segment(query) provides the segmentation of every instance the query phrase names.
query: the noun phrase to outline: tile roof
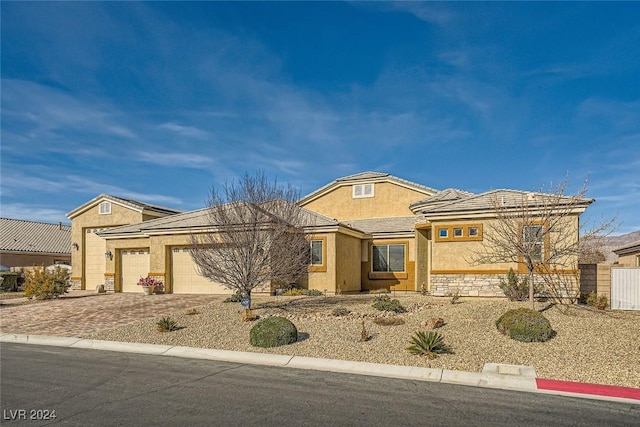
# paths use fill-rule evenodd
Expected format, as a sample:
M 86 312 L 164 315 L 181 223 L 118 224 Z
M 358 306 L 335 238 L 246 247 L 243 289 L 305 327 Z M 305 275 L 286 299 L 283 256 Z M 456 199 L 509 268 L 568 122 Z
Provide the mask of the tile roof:
M 434 195 L 427 198 L 421 200 L 410 205 L 410 209 L 421 207 L 438 203 L 442 204 L 442 203 L 461 199 L 475 195 L 473 193 L 462 190 L 453 188 L 449 188 L 439 192 Z
M 640 251 L 640 240 L 638 241 L 632 242 L 626 245 L 613 250 L 614 254 L 620 255 L 631 254 Z
M 198 210 L 172 215 L 135 224 L 106 229 L 98 234 L 105 236 L 129 234 L 141 234 L 157 232 L 181 230 L 188 230 L 207 227 L 211 226 L 208 213 L 209 208 L 203 208 Z M 303 208 L 299 208 L 302 210 L 302 217 L 306 227 L 313 227 L 336 226 L 340 224 L 336 220 Z
M 385 218 L 363 219 L 344 221 L 343 223 L 351 227 L 362 231 L 367 234 L 399 233 L 408 232 L 413 232 L 416 224 L 416 216 L 411 216 L 409 217 L 389 217 Z
M 499 200 L 503 207 L 508 208 L 518 208 L 525 204 L 529 207 L 543 206 L 545 200 L 556 196 L 550 194 L 522 191 L 518 190 L 498 189 L 445 203 L 432 206 L 428 206 L 418 211 L 424 214 L 445 213 L 471 211 L 484 211 L 493 210 L 495 201 Z M 566 196 L 561 199 L 560 204 L 570 204 L 575 203 L 574 199 L 570 196 Z M 583 198 L 579 200 L 578 205 L 586 207 L 595 200 Z
M 0 218 L 0 250 L 5 251 L 25 252 L 34 253 L 71 254 L 71 227 L 67 225 L 55 224 L 23 220 L 4 218 Z

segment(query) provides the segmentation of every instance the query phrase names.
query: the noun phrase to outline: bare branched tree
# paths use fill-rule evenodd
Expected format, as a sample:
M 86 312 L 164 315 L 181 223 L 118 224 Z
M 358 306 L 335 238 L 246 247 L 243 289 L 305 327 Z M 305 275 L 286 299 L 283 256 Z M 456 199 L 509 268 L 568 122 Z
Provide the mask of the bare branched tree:
M 524 266 L 528 274 L 529 298 L 532 309 L 534 305 L 535 275 L 540 277 L 549 296 L 560 302 L 566 300 L 575 301 L 579 293 L 578 272 L 578 258 L 584 247 L 593 247 L 591 243 L 612 232 L 615 222 L 615 218 L 598 223 L 588 228 L 580 224 L 578 217 L 594 200 L 586 198 L 587 180 L 578 192 L 572 195 L 565 195 L 568 180 L 565 179 L 561 184 L 553 187 L 547 192 L 530 193 L 511 191 L 496 191 L 491 202 L 496 220 L 487 222 L 484 229 L 482 249 L 474 253 L 471 261 L 475 264 L 489 264 L 505 262 L 512 262 Z
M 212 187 L 208 201 L 207 214 L 210 227 L 207 233 L 192 235 L 191 255 L 201 275 L 249 299 L 250 309 L 251 291 L 256 287 L 273 283 L 288 284 L 295 282 L 307 272 L 310 254 L 310 245 L 304 234 L 304 227 L 309 220 L 306 211 L 297 206 L 298 193 L 291 185 L 281 186 L 276 181 L 270 182 L 262 172 L 252 176 L 246 174 L 237 182 L 226 183 L 220 192 Z

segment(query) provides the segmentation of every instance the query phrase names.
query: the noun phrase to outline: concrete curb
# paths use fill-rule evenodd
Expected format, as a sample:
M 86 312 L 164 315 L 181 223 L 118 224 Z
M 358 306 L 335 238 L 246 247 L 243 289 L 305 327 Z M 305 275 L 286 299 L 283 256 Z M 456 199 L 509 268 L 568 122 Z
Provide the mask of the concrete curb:
M 621 402 L 640 405 L 640 390 L 631 388 L 550 380 L 541 380 L 539 385 L 533 368 L 528 366 L 510 365 L 487 363 L 481 373 L 449 370 L 437 368 L 427 368 L 319 358 L 261 353 L 257 353 L 151 344 L 104 341 L 67 337 L 9 334 L 0 334 L 0 342 L 77 348 L 157 355 L 196 359 L 223 361 L 233 363 L 263 365 L 381 377 L 436 382 L 460 385 L 510 390 Z M 552 382 L 553 386 L 546 386 L 547 382 Z

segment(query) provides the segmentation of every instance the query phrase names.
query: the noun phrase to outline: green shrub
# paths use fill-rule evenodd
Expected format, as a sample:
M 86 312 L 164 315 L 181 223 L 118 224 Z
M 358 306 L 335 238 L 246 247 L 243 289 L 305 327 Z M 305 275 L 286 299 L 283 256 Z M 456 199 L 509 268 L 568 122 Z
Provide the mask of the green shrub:
M 592 291 L 587 295 L 586 300 L 586 304 L 589 306 L 595 307 L 601 310 L 605 310 L 609 305 L 608 298 L 604 295 L 598 296 L 596 292 Z
M 65 269 L 57 265 L 53 271 L 47 272 L 44 266 L 38 266 L 30 270 L 25 271 L 24 295 L 28 298 L 35 298 L 40 300 L 56 298 L 67 292 L 70 286 L 69 279 L 70 273 Z
M 324 294 L 322 291 L 314 289 L 309 289 L 307 290 L 305 295 L 310 296 L 323 296 Z
M 7 290 L 13 290 L 17 289 L 18 285 L 18 273 L 9 271 L 0 271 L 0 277 L 3 279 L 0 285 L 0 289 Z
M 405 322 L 402 318 L 398 317 L 378 317 L 373 320 L 375 324 L 383 326 L 390 326 L 401 325 L 405 324 Z
M 506 278 L 500 278 L 500 282 L 499 286 L 510 301 L 526 301 L 529 297 L 529 285 L 527 276 L 519 280 L 519 277 L 511 267 Z
M 510 336 L 510 338 L 523 342 L 543 342 L 549 340 L 554 336 L 554 332 L 548 320 L 538 311 L 527 308 L 510 309 L 502 315 L 495 323 L 498 330 L 502 333 Z
M 179 329 L 179 328 L 176 321 L 172 319 L 169 316 L 165 316 L 160 319 L 156 324 L 157 328 L 158 331 L 163 332 L 169 332 L 174 331 Z
M 383 294 L 375 297 L 372 307 L 378 310 L 383 311 L 388 311 L 398 313 L 402 313 L 406 312 L 406 310 L 397 299 L 392 299 L 387 295 Z
M 232 295 L 224 300 L 223 303 L 238 303 L 242 301 L 242 295 L 239 293 L 237 292 Z
M 280 346 L 290 344 L 296 342 L 298 337 L 297 329 L 293 323 L 287 319 L 282 317 L 271 317 L 259 321 L 250 331 L 250 345 L 266 348 Z
M 332 315 L 336 317 L 345 316 L 349 314 L 350 314 L 350 310 L 347 309 L 347 308 L 339 306 L 339 307 L 334 308 L 332 311 Z
M 444 337 L 437 332 L 432 331 L 428 332 L 424 331 L 417 331 L 410 341 L 411 345 L 406 349 L 413 354 L 426 356 L 430 359 L 434 359 L 439 354 L 453 353 L 451 349 L 444 342 Z

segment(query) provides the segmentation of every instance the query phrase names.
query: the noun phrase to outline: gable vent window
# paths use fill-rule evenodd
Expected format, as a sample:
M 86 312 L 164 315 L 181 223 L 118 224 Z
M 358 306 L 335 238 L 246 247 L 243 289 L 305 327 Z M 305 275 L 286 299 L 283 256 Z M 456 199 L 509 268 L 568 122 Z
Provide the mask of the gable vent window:
M 106 201 L 99 204 L 99 214 L 102 215 L 106 215 L 111 214 L 111 202 Z
M 352 190 L 353 188 L 353 198 L 370 198 L 374 197 L 374 183 L 368 184 L 361 184 L 353 185 Z

